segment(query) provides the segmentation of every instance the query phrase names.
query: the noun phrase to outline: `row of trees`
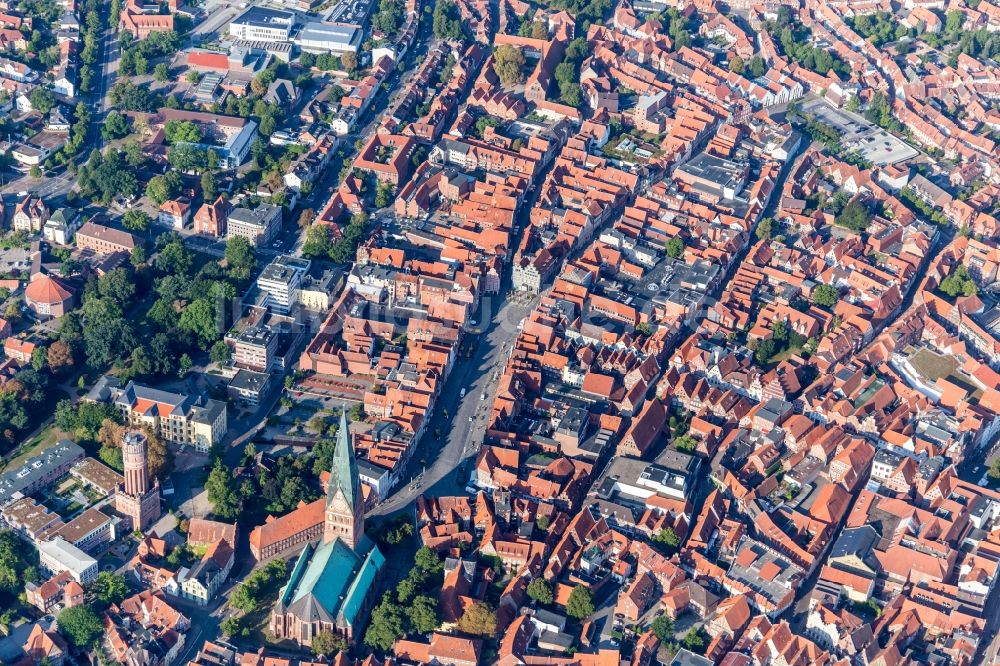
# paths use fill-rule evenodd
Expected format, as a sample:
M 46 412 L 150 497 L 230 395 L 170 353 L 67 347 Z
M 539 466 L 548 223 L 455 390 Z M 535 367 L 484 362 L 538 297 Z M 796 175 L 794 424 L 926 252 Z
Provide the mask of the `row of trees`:
M 221 623 L 220 628 L 227 636 L 248 636 L 250 632 L 250 622 L 247 617 L 266 607 L 267 603 L 285 581 L 288 575 L 287 565 L 283 559 L 277 558 L 267 563 L 264 567 L 254 570 L 248 578 L 234 589 L 229 601 L 230 606 L 243 612 L 243 615 L 237 615 L 231 616 Z
M 583 38 L 576 38 L 567 46 L 563 61 L 557 67 L 553 75 L 560 92 L 560 100 L 569 106 L 578 107 L 583 103 L 580 85 L 580 65 L 589 56 L 590 50 L 587 41 Z
M 747 61 L 744 61 L 740 56 L 734 56 L 729 63 L 729 70 L 754 79 L 761 77 L 767 71 L 767 67 L 766 63 L 761 55 L 756 54 Z
M 299 64 L 303 67 L 307 69 L 315 68 L 324 71 L 344 70 L 350 73 L 355 71 L 358 65 L 356 53 L 350 52 L 345 52 L 339 57 L 330 53 L 323 53 L 316 55 L 304 51 L 299 57 Z
M 104 26 L 99 8 L 98 0 L 85 0 L 80 14 L 84 16 L 83 27 L 83 47 L 80 53 L 81 66 L 79 75 L 80 91 L 89 92 L 93 89 L 93 79 Z
M 364 637 L 365 644 L 373 648 L 384 651 L 389 650 L 397 639 L 412 634 L 426 634 L 436 629 L 440 623 L 436 590 L 440 590 L 443 574 L 443 565 L 438 555 L 428 548 L 424 547 L 416 552 L 413 566 L 406 577 L 397 585 L 396 589 L 385 593 L 380 604 L 372 611 L 370 623 Z M 495 632 L 495 612 L 492 619 L 493 634 Z

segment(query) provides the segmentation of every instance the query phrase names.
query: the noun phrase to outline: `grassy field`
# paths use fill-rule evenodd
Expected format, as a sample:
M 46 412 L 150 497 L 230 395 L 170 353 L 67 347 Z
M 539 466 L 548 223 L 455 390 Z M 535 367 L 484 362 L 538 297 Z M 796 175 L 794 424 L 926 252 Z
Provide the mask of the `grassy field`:
M 58 440 L 68 438 L 68 434 L 60 430 L 53 425 L 52 424 L 34 437 L 23 444 L 15 456 L 4 461 L 0 466 L 0 471 L 10 468 L 15 468 L 29 458 L 40 453 L 49 448 L 55 445 Z

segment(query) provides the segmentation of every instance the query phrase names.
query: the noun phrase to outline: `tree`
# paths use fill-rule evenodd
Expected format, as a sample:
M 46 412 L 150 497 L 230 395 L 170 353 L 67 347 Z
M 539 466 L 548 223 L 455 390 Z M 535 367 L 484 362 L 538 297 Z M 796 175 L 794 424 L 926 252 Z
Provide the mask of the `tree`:
M 321 631 L 312 637 L 311 647 L 314 653 L 323 657 L 328 657 L 347 649 L 347 643 L 343 638 L 330 631 Z
M 674 446 L 680 451 L 687 453 L 693 453 L 697 448 L 698 442 L 694 437 L 686 433 L 679 436 L 674 439 Z
M 298 226 L 302 229 L 309 229 L 316 217 L 316 212 L 310 208 L 304 208 L 302 211 L 298 219 Z
M 254 248 L 247 239 L 240 236 L 233 236 L 227 242 L 224 255 L 231 275 L 237 281 L 248 281 L 257 265 L 257 261 Z
M 46 357 L 47 359 L 46 349 L 42 347 L 37 347 L 31 352 L 30 363 L 31 367 L 37 372 L 43 370 L 46 366 Z
M 159 270 L 166 274 L 182 277 L 186 277 L 191 269 L 193 262 L 193 258 L 190 252 L 178 237 L 164 245 L 160 250 L 156 258 L 156 265 Z
M 214 363 L 223 364 L 229 360 L 230 356 L 230 351 L 229 347 L 225 342 L 220 340 L 213 344 L 210 350 L 210 358 Z
M 788 337 L 788 328 L 786 323 L 781 320 L 776 320 L 772 323 L 771 328 L 773 338 L 778 341 L 785 341 Z
M 377 208 L 382 208 L 389 205 L 392 201 L 393 191 L 393 184 L 386 182 L 379 182 L 376 189 L 376 193 L 374 203 Z
M 118 267 L 100 277 L 98 281 L 98 292 L 102 298 L 109 298 L 121 308 L 128 306 L 135 294 L 135 285 L 134 278 L 129 270 L 122 267 Z
M 210 473 L 205 483 L 208 499 L 213 504 L 213 513 L 224 519 L 233 519 L 239 515 L 240 507 L 240 501 L 231 472 L 221 461 L 217 461 Z
M 357 57 L 355 53 L 348 51 L 340 56 L 341 63 L 344 69 L 352 73 L 357 67 Z
M 67 343 L 61 340 L 56 340 L 47 348 L 47 363 L 51 372 L 56 375 L 61 375 L 73 366 L 74 362 L 74 356 L 72 347 Z
M 590 589 L 583 585 L 577 585 L 571 592 L 566 605 L 566 610 L 568 615 L 576 619 L 581 620 L 589 616 L 594 612 L 595 608 L 592 595 Z
M 466 633 L 487 637 L 491 637 L 496 634 L 497 626 L 497 618 L 496 611 L 484 602 L 478 602 L 471 605 L 464 613 L 457 624 L 459 631 Z
M 43 114 L 48 114 L 51 109 L 55 106 L 55 98 L 52 92 L 46 88 L 39 86 L 33 89 L 28 95 L 28 99 L 33 109 Z
M 940 283 L 939 290 L 947 296 L 954 298 L 960 295 L 965 296 L 974 296 L 977 292 L 977 286 L 964 264 L 960 264 L 952 273 Z
M 178 374 L 181 378 L 185 377 L 194 365 L 193 361 L 189 354 L 183 353 L 178 360 Z
M 116 604 L 122 601 L 129 593 L 129 589 L 124 576 L 111 572 L 100 572 L 92 585 L 91 590 L 100 602 L 106 605 Z
M 88 606 L 84 605 L 65 609 L 58 614 L 58 629 L 76 649 L 85 650 L 92 646 L 99 636 L 103 635 L 103 624 L 97 614 Z
M 524 77 L 523 72 L 526 62 L 525 56 L 520 49 L 508 44 L 502 44 L 495 50 L 493 67 L 502 84 L 507 85 L 513 85 L 521 83 Z
M 946 16 L 945 29 L 946 34 L 955 35 L 961 30 L 965 20 L 965 14 L 960 10 L 952 10 L 947 12 Z
M 141 232 L 146 232 L 149 228 L 151 221 L 149 215 L 140 209 L 131 209 L 126 212 L 122 220 L 122 226 L 132 231 Z
M 672 554 L 677 551 L 680 545 L 680 538 L 671 527 L 666 527 L 657 532 L 652 539 L 653 544 L 662 551 L 668 554 Z
M 432 597 L 425 595 L 417 595 L 410 603 L 406 610 L 406 614 L 408 618 L 413 631 L 420 634 L 426 634 L 435 630 L 440 624 L 440 618 L 438 612 L 438 601 Z
M 760 341 L 757 348 L 754 353 L 757 363 L 763 365 L 767 363 L 775 353 L 775 344 L 773 339 L 768 338 Z
M 37 550 L 25 548 L 13 531 L 5 530 L 0 530 L 0 591 L 7 592 L 16 592 L 22 590 L 25 582 L 33 581 L 36 577 L 35 564 L 37 564 Z M 28 560 L 29 554 L 34 560 Z
M 534 578 L 528 585 L 526 590 L 529 597 L 538 603 L 544 605 L 551 604 L 554 598 L 553 592 L 549 583 L 542 578 Z
M 707 644 L 707 635 L 703 629 L 699 627 L 698 628 L 692 627 L 684 636 L 682 643 L 686 649 L 696 654 L 703 654 Z
M 186 73 L 185 78 L 188 83 L 195 84 L 199 82 L 200 78 L 200 74 L 195 70 L 190 70 Z
M 396 640 L 405 634 L 405 625 L 406 619 L 401 609 L 390 600 L 387 592 L 383 600 L 372 612 L 368 628 L 365 633 L 364 640 L 365 644 L 373 648 L 383 651 L 387 651 L 392 647 Z
M 128 121 L 124 115 L 113 110 L 106 116 L 105 121 L 101 129 L 102 137 L 107 141 L 123 138 L 130 133 L 130 129 Z
M 242 631 L 242 624 L 239 617 L 234 616 L 230 616 L 220 623 L 219 628 L 224 634 L 231 637 L 240 634 Z
M 330 235 L 330 229 L 328 225 L 324 224 L 317 224 L 307 228 L 306 235 L 302 248 L 302 254 L 307 258 L 318 258 L 327 256 L 330 251 L 332 242 Z
M 661 614 L 656 617 L 651 624 L 651 629 L 661 642 L 666 642 L 673 639 L 674 631 L 674 623 L 672 619 L 666 615 Z
M 189 332 L 197 336 L 200 346 L 204 349 L 208 349 L 219 336 L 219 327 L 216 320 L 216 310 L 212 302 L 204 298 L 200 298 L 193 301 L 184 307 L 178 320 L 178 326 L 181 330 Z
M 759 78 L 766 72 L 766 64 L 763 58 L 759 55 L 755 55 L 751 57 L 748 66 L 749 70 L 753 78 Z
M 168 66 L 164 63 L 158 63 L 154 68 L 154 79 L 158 82 L 165 82 L 170 79 L 170 75 Z
M 41 178 L 42 174 L 42 169 L 37 165 L 32 165 L 29 169 L 29 177 L 36 179 Z
M 218 195 L 218 188 L 215 175 L 211 171 L 207 171 L 201 175 L 201 186 L 203 199 L 206 201 L 214 201 Z
M 164 137 L 169 144 L 180 143 L 200 143 L 203 137 L 201 128 L 192 121 L 170 120 L 164 126 Z
M 813 291 L 812 295 L 813 301 L 818 305 L 830 309 L 834 307 L 839 299 L 839 295 L 837 289 L 831 285 L 825 284 L 819 284 Z
M 737 73 L 742 74 L 746 66 L 742 58 L 738 56 L 734 56 L 730 61 L 728 65 L 729 71 Z
M 179 195 L 183 187 L 183 182 L 180 176 L 175 172 L 171 171 L 166 174 L 154 176 L 148 182 L 145 193 L 155 205 L 159 206 L 168 200 L 173 199 Z
M 417 569 L 428 574 L 440 572 L 443 568 L 443 564 L 440 557 L 434 551 L 424 545 L 414 554 L 414 562 Z
M 867 228 L 870 221 L 870 214 L 867 208 L 858 200 L 854 200 L 849 202 L 835 219 L 836 224 L 853 231 L 859 232 Z
M 772 238 L 774 230 L 774 218 L 766 217 L 761 219 L 756 229 L 755 234 L 759 240 L 764 240 Z
M 665 248 L 667 253 L 671 258 L 678 259 L 684 254 L 685 245 L 683 240 L 678 236 L 673 236 L 666 244 Z
M 1000 456 L 999 456 L 992 459 L 989 468 L 987 472 L 988 477 L 992 480 L 994 484 L 1000 481 Z

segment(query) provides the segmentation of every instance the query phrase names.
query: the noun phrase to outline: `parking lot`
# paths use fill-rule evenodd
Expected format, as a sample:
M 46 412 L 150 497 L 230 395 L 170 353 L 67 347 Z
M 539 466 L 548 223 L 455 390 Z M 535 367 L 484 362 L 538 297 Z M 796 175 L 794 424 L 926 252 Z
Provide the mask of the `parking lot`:
M 813 116 L 816 120 L 832 127 L 841 133 L 841 146 L 848 151 L 857 150 L 864 159 L 876 166 L 883 166 L 911 159 L 918 156 L 918 151 L 879 127 L 870 123 L 862 116 L 842 109 L 838 109 L 823 100 L 813 100 L 803 105 L 803 111 Z
M 363 23 L 369 11 L 371 3 L 370 0 L 338 0 L 330 9 L 324 17 L 325 20 L 359 24 Z

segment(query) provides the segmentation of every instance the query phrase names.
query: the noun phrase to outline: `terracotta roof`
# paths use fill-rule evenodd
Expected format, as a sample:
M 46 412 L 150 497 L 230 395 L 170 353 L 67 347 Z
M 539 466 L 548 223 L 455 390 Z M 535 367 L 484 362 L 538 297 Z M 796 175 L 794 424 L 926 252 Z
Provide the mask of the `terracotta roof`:
M 189 523 L 188 534 L 188 542 L 197 545 L 209 545 L 221 540 L 234 546 L 236 539 L 236 525 L 198 518 L 192 518 Z
M 132 249 L 137 245 L 135 237 L 130 233 L 92 222 L 87 222 L 77 231 L 77 237 L 93 238 L 97 240 L 114 244 L 126 249 Z
M 279 518 L 269 517 L 268 522 L 255 528 L 250 534 L 250 543 L 259 552 L 271 545 L 312 527 L 323 523 L 326 499 L 325 497 L 308 504 L 303 504 L 288 514 Z
M 32 302 L 47 304 L 57 304 L 69 300 L 72 296 L 71 292 L 56 279 L 40 273 L 34 280 L 32 280 L 26 289 L 25 294 L 26 299 Z

